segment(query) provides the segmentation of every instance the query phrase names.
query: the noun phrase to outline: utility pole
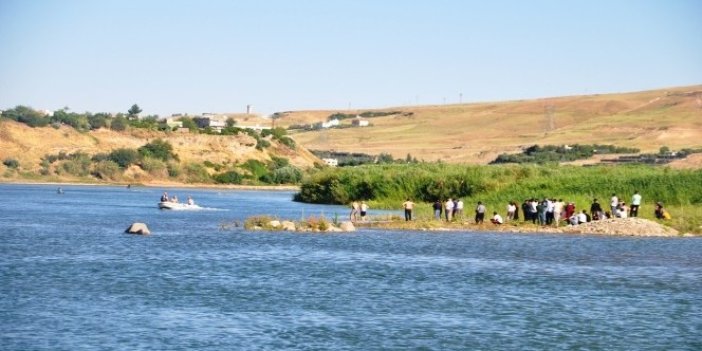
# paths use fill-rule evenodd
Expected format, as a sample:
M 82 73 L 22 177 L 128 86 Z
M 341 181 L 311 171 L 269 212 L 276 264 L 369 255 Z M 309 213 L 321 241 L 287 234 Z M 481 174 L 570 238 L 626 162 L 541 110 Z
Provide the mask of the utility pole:
M 463 92 L 459 93 L 459 104 L 462 104 L 462 100 L 463 94 L 461 93 Z
M 544 113 L 546 125 L 546 129 L 545 132 L 547 132 L 551 131 L 555 129 L 555 106 L 551 105 L 552 104 L 548 104 L 544 106 Z

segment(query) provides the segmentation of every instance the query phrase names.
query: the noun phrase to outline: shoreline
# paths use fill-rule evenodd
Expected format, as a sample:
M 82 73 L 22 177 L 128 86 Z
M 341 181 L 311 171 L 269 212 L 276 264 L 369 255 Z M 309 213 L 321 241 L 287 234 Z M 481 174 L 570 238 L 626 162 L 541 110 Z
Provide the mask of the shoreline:
M 485 233 L 540 234 L 585 235 L 610 236 L 649 237 L 699 237 L 699 235 L 688 233 L 680 233 L 675 229 L 647 219 L 639 218 L 617 218 L 585 223 L 576 226 L 566 225 L 557 227 L 518 223 L 495 225 L 490 223 L 476 224 L 471 222 L 451 223 L 423 220 L 406 222 L 402 221 L 385 221 L 353 222 L 359 228 L 394 230 L 402 230 L 446 232 L 456 232 L 460 231 Z
M 120 186 L 125 188 L 129 185 L 133 187 L 164 188 L 180 188 L 191 189 L 195 188 L 210 189 L 237 190 L 252 190 L 275 191 L 298 191 L 300 187 L 291 185 L 273 185 L 269 186 L 257 185 L 212 184 L 192 184 L 172 182 L 123 183 L 118 183 L 100 182 L 96 183 L 65 181 L 67 182 L 53 181 L 9 180 L 5 179 L 0 179 L 0 184 L 33 185 L 72 186 Z

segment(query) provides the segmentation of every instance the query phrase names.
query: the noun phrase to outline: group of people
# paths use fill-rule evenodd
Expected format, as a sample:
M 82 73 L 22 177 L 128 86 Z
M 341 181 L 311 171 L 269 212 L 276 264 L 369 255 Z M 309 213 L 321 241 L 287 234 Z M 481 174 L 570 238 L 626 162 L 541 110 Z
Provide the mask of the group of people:
M 576 206 L 573 202 L 566 202 L 561 199 L 553 199 L 545 198 L 540 201 L 534 198 L 525 200 L 519 207 L 515 201 L 507 204 L 507 218 L 510 220 L 519 220 L 519 211 L 520 206 L 524 217 L 524 221 L 530 221 L 535 224 L 546 225 L 559 225 L 561 221 L 571 225 L 576 225 L 592 221 L 613 218 L 619 218 L 638 217 L 640 207 L 642 203 L 642 195 L 636 190 L 632 196 L 630 205 L 623 201 L 614 192 L 610 197 L 608 209 L 604 209 L 597 199 L 594 199 L 590 206 L 589 212 L 584 209 L 578 213 Z M 670 219 L 670 215 L 663 207 L 663 203 L 657 202 L 655 212 L 656 218 L 663 219 Z M 495 211 L 496 219 L 502 219 Z M 498 224 L 496 220 L 492 222 Z
M 354 222 L 358 221 L 360 214 L 360 218 L 362 222 L 367 220 L 367 213 L 369 208 L 368 204 L 364 201 L 359 202 L 357 201 L 353 201 L 351 205 L 350 221 Z
M 168 202 L 179 203 L 179 198 L 175 195 L 171 196 L 170 198 L 167 192 L 164 192 L 161 197 L 160 200 L 162 202 Z M 195 205 L 194 201 L 191 196 L 188 196 L 187 203 L 189 205 Z
M 451 221 L 455 219 L 463 220 L 464 216 L 464 202 L 460 199 L 454 199 L 450 198 L 444 202 L 437 199 L 432 206 L 433 207 L 434 215 L 435 219 L 440 220 L 442 216 L 442 211 L 445 216 L 446 221 Z
M 614 193 L 610 197 L 608 209 L 604 209 L 597 199 L 593 199 L 589 211 L 585 209 L 578 211 L 574 202 L 566 202 L 562 199 L 548 198 L 541 200 L 533 198 L 524 200 L 520 205 L 515 200 L 508 203 L 506 209 L 506 221 L 518 221 L 520 217 L 520 208 L 524 221 L 545 226 L 553 225 L 558 226 L 562 222 L 572 225 L 576 225 L 593 221 L 611 218 L 619 218 L 638 217 L 640 207 L 642 203 L 642 197 L 637 190 L 632 196 L 630 205 L 623 201 Z M 435 220 L 442 220 L 442 214 L 447 222 L 464 220 L 464 202 L 460 199 L 450 198 L 444 202 L 438 199 L 432 205 Z M 362 221 L 367 220 L 368 205 L 364 202 L 354 201 L 351 205 L 351 212 L 350 217 L 351 221 L 357 221 L 359 213 Z M 487 207 L 479 200 L 474 210 L 475 214 L 474 219 L 476 224 L 484 224 Z M 403 205 L 405 221 L 412 221 L 414 208 L 416 204 L 407 198 Z M 659 219 L 671 219 L 670 213 L 664 209 L 662 202 L 657 202 L 655 206 L 655 217 Z M 496 210 L 489 221 L 496 225 L 504 224 L 505 220 Z

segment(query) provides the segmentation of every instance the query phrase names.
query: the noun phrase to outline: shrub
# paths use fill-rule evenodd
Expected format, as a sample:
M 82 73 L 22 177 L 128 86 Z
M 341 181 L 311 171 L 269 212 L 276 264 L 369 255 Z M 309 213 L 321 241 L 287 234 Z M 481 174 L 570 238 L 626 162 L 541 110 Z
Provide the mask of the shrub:
M 103 160 L 94 165 L 92 175 L 100 179 L 109 180 L 113 180 L 117 178 L 121 171 L 120 166 L 116 163 L 112 161 L 108 160 Z
M 173 148 L 171 144 L 167 141 L 161 139 L 157 139 L 153 141 L 142 146 L 138 150 L 139 154 L 144 157 L 148 157 L 161 160 L 165 162 L 172 160 L 178 160 L 178 156 L 173 153 Z
M 20 165 L 18 160 L 9 158 L 3 161 L 3 164 L 7 167 L 12 169 L 16 169 L 19 168 Z
M 144 157 L 141 162 L 140 165 L 143 170 L 154 176 L 164 176 L 168 175 L 166 163 L 162 160 L 148 157 Z
M 189 163 L 185 165 L 185 173 L 187 182 L 196 183 L 208 183 L 212 180 L 207 170 L 203 165 L 196 163 Z
M 268 169 L 265 164 L 260 161 L 252 159 L 248 159 L 241 167 L 247 170 L 251 173 L 250 178 L 254 179 L 259 180 L 268 174 Z
M 114 162 L 118 164 L 122 168 L 126 168 L 130 165 L 135 163 L 139 161 L 139 154 L 137 150 L 126 148 L 120 148 L 112 151 L 109 155 L 109 159 Z
M 110 129 L 114 130 L 115 131 L 125 131 L 128 125 L 128 121 L 124 116 L 118 115 L 116 118 L 112 119 L 111 123 L 110 124 Z
M 279 168 L 273 171 L 271 177 L 271 182 L 277 184 L 295 184 L 299 183 L 302 179 L 303 175 L 302 171 L 297 168 L 293 166 L 284 166 L 286 167 Z
M 243 179 L 242 175 L 241 175 L 235 171 L 229 171 L 224 173 L 218 174 L 213 177 L 216 183 L 223 184 L 241 184 L 241 183 Z
M 173 162 L 168 162 L 167 165 L 168 176 L 173 178 L 178 177 L 182 174 L 182 168 L 179 163 Z

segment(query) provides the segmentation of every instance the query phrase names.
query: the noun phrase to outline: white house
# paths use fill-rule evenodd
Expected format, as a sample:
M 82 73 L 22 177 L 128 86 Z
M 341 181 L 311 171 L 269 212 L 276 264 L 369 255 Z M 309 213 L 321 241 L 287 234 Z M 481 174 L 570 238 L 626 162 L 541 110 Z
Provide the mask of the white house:
M 341 125 L 340 124 L 340 121 L 337 119 L 335 118 L 331 120 L 326 122 L 323 122 L 322 124 L 322 128 L 328 128 Z
M 323 158 L 322 161 L 324 161 L 326 165 L 333 167 L 337 167 L 338 165 L 338 160 L 335 158 Z
M 364 127 L 369 126 L 369 121 L 365 119 L 363 119 L 359 116 L 358 116 L 352 121 L 352 125 L 358 127 Z

